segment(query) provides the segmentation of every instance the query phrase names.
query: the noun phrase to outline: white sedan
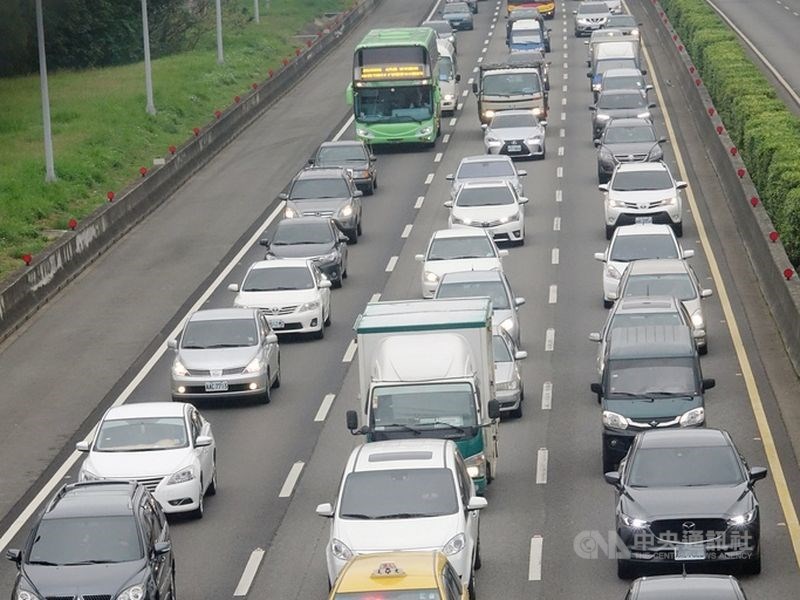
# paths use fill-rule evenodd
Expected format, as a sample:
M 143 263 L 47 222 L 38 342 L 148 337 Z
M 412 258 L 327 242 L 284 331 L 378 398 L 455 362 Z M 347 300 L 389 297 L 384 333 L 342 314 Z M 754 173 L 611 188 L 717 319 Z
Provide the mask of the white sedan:
M 150 491 L 166 513 L 190 513 L 199 518 L 204 514 L 204 496 L 217 494 L 216 448 L 211 426 L 193 405 L 179 402 L 144 402 L 113 407 L 107 411 L 95 429 L 94 438 L 76 443 L 76 450 L 89 453 L 79 470 L 79 480 L 121 479 L 138 481 Z
M 523 246 L 525 231 L 524 221 L 525 213 L 524 205 L 528 202 L 528 198 L 519 196 L 516 190 L 508 181 L 486 182 L 471 182 L 467 181 L 460 187 L 454 200 L 446 201 L 443 206 L 450 208 L 449 228 L 477 227 L 486 230 L 495 241 L 506 241 Z
M 275 333 L 310 333 L 318 339 L 324 338 L 324 327 L 330 324 L 331 312 L 331 283 L 312 261 L 305 259 L 290 259 L 257 261 L 250 266 L 241 285 L 233 283 L 228 286 L 229 290 L 237 293 L 233 304 L 237 307 L 258 308 L 267 316 L 270 326 Z
M 415 260 L 422 263 L 421 284 L 423 298 L 433 298 L 440 279 L 445 274 L 451 272 L 479 270 L 502 270 L 501 258 L 508 255 L 508 250 L 499 250 L 491 238 L 483 230 L 448 229 L 434 232 L 425 253 L 416 255 Z

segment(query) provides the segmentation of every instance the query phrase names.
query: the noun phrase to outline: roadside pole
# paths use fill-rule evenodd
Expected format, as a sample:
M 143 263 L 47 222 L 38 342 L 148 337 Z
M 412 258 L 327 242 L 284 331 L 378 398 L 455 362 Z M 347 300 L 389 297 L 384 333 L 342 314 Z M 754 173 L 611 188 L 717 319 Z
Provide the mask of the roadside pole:
M 151 115 L 156 115 L 156 110 L 153 95 L 152 72 L 150 50 L 149 30 L 147 0 L 141 0 L 141 6 L 143 30 L 143 41 L 146 91 L 146 112 Z
M 216 29 L 217 51 L 217 64 L 224 64 L 223 44 L 222 33 L 222 19 L 221 0 L 215 0 L 216 10 Z
M 255 23 L 260 23 L 260 8 L 259 4 L 260 0 L 254 0 L 254 15 Z
M 43 122 L 46 170 L 45 181 L 52 182 L 57 179 L 55 175 L 50 111 L 48 80 L 46 60 L 43 19 L 42 0 L 36 0 L 35 4 L 39 62 L 41 95 Z

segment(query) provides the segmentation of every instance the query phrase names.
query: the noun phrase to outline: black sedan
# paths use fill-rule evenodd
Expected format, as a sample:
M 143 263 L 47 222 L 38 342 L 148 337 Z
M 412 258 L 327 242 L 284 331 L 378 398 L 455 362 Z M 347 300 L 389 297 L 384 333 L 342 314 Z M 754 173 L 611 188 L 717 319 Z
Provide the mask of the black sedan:
M 334 287 L 341 287 L 343 279 L 347 277 L 348 250 L 347 245 L 348 238 L 335 224 L 330 218 L 320 217 L 302 217 L 293 219 L 285 219 L 279 222 L 272 237 L 260 240 L 260 244 L 268 249 L 264 259 L 297 258 L 310 258 L 332 283 Z
M 664 575 L 666 576 L 644 577 L 636 580 L 632 583 L 625 600 L 664 600 L 664 598 L 686 600 L 745 600 L 745 595 L 738 581 L 733 576 L 715 575 Z
M 351 177 L 358 188 L 370 196 L 378 186 L 376 163 L 376 158 L 362 141 L 346 141 L 331 141 L 322 143 L 315 154 L 313 158 L 309 159 L 309 164 L 319 167 L 340 167 L 345 169 Z
M 620 542 L 626 550 L 618 559 L 618 576 L 629 579 L 641 568 L 651 566 L 689 567 L 694 564 L 711 563 L 741 567 L 746 573 L 757 574 L 761 570 L 759 505 L 753 489 L 755 482 L 766 477 L 767 468 L 757 467 L 749 468 L 726 432 L 719 429 L 691 429 L 649 430 L 637 436 L 619 470 L 605 474 L 606 481 L 617 488 L 616 527 Z

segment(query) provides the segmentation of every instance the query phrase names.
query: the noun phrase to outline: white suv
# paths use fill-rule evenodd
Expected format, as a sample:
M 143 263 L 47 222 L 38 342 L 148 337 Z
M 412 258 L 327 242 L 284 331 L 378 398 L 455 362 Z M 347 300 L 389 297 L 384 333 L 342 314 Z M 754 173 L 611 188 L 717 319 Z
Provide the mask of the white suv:
M 406 439 L 368 443 L 355 448 L 348 459 L 335 505 L 328 503 L 317 505 L 316 513 L 331 520 L 330 539 L 325 549 L 329 582 L 334 582 L 345 565 L 354 555 L 390 551 L 440 549 L 448 558 L 464 584 L 474 589 L 473 570 L 480 568 L 479 545 L 479 511 L 487 506 L 487 499 L 477 496 L 473 482 L 454 442 L 450 440 L 422 439 Z
M 682 198 L 679 190 L 687 188 L 687 183 L 675 180 L 666 164 L 662 162 L 642 163 L 620 163 L 616 168 L 609 183 L 600 185 L 599 189 L 604 192 L 605 226 L 606 239 L 611 239 L 615 228 L 620 225 L 626 225 L 640 223 L 658 223 L 671 225 L 677 237 L 682 237 Z

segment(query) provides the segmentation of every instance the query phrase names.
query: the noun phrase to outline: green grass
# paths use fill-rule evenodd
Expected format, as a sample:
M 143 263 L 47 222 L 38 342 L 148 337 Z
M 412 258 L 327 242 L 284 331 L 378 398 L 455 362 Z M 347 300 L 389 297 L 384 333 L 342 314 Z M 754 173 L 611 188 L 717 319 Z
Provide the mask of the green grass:
M 22 265 L 21 255 L 40 251 L 49 242 L 42 231 L 49 229 L 66 229 L 69 218 L 81 219 L 105 201 L 107 190 L 118 190 L 137 177 L 140 165 L 151 166 L 153 157 L 167 155 L 169 145 L 179 145 L 192 135 L 192 127 L 200 127 L 213 119 L 213 111 L 230 105 L 234 96 L 246 93 L 252 83 L 264 80 L 270 68 L 277 69 L 283 57 L 288 56 L 299 43 L 293 36 L 309 27 L 314 18 L 352 4 L 352 0 L 271 0 L 258 25 L 251 21 L 253 0 L 236 0 L 224 18 L 225 65 L 217 65 L 214 30 L 204 34 L 193 50 L 153 60 L 153 75 L 157 116 L 146 115 L 143 64 L 75 72 L 64 71 L 50 74 L 49 83 L 55 162 L 58 182 L 45 184 L 39 75 L 0 79 L 0 260 L 0 278 Z

